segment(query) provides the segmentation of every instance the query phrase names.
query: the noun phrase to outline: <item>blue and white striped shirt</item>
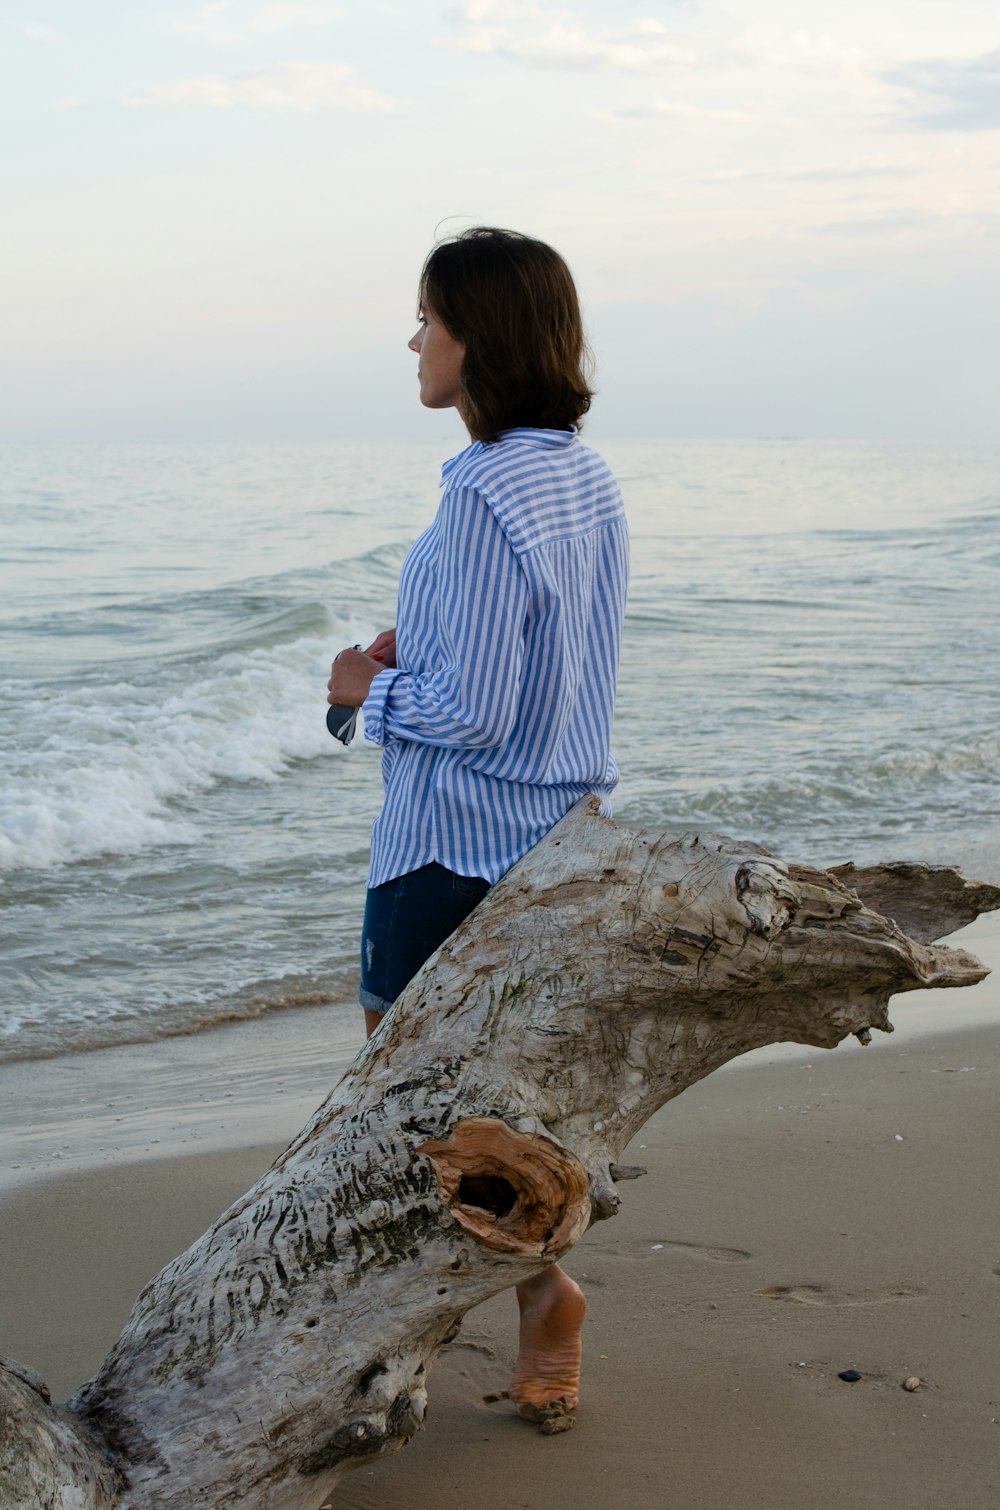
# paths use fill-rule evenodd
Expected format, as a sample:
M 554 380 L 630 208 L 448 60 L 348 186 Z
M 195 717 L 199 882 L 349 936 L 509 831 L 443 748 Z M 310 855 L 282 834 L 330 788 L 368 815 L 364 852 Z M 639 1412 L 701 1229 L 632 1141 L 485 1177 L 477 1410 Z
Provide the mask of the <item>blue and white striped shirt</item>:
M 434 861 L 458 873 L 496 881 L 584 795 L 597 793 L 605 810 L 619 775 L 609 750 L 628 570 L 628 536 L 619 489 L 604 461 L 570 432 L 517 427 L 488 444 L 476 441 L 442 468 L 443 494 L 436 519 L 412 547 L 401 570 L 395 667 L 377 674 L 363 706 L 366 739 L 383 746 L 384 809 L 374 825 L 369 886 L 375 886 Z

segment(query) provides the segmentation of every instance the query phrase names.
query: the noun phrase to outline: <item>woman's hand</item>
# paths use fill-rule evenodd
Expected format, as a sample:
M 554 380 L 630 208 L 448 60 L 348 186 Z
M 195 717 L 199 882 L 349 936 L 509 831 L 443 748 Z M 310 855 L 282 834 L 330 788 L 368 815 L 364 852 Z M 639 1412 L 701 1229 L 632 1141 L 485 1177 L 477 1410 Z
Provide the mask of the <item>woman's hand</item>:
M 328 684 L 328 704 L 349 707 L 360 707 L 367 696 L 371 683 L 376 675 L 385 668 L 384 664 L 364 653 L 352 648 L 346 648 L 339 653 L 332 664 L 332 674 Z
M 364 653 L 368 656 L 380 662 L 383 667 L 396 668 L 396 631 L 395 627 L 390 630 L 380 633 Z

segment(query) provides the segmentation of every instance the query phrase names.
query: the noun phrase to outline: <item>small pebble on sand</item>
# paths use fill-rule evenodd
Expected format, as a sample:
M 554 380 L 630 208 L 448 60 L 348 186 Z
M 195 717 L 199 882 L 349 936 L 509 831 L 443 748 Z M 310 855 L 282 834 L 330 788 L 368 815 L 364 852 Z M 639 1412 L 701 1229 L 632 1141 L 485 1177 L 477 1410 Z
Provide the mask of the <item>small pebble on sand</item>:
M 914 1392 L 920 1388 L 922 1381 L 919 1376 L 909 1376 L 902 1382 L 902 1388 L 908 1392 Z

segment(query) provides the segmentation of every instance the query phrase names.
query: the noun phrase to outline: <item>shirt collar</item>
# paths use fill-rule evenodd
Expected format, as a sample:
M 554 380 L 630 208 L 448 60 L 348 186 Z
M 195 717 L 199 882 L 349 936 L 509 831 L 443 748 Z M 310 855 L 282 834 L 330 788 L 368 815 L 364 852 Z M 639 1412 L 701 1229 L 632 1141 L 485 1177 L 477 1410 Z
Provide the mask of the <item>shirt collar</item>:
M 444 462 L 441 471 L 441 485 L 444 486 L 451 474 L 459 464 L 466 459 L 479 454 L 485 449 L 483 443 L 479 441 L 474 441 L 455 456 Z
M 502 444 L 509 440 L 516 440 L 519 444 L 551 449 L 564 448 L 576 440 L 578 432 L 575 426 L 565 430 L 558 430 L 529 427 L 514 427 L 499 432 L 497 444 Z M 486 450 L 486 444 L 481 441 L 474 441 L 454 457 L 446 461 L 442 466 L 441 483 L 443 487 L 459 463 Z
M 501 443 L 507 439 L 515 439 L 522 444 L 540 445 L 551 448 L 564 447 L 576 439 L 577 433 L 576 426 L 565 430 L 529 427 L 514 427 L 500 432 L 498 438 Z

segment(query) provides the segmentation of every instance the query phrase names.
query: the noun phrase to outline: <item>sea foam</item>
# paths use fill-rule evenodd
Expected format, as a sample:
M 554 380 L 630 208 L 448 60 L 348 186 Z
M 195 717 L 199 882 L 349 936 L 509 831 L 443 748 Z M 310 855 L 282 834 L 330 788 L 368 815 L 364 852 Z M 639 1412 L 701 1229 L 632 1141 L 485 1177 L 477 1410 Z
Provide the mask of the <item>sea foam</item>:
M 153 679 L 126 679 L 60 690 L 58 703 L 50 705 L 35 699 L 17 709 L 21 754 L 10 761 L 0 797 L 0 869 L 41 868 L 114 854 L 131 854 L 153 845 L 190 843 L 197 835 L 197 820 L 184 810 L 183 800 L 222 782 L 274 782 L 296 761 L 337 754 L 340 749 L 327 735 L 323 713 L 329 665 L 330 638 L 307 637 L 291 642 L 227 653 L 197 665 L 197 675 L 169 689 Z M 4 702 L 16 709 L 16 687 L 8 685 Z M 168 675 L 175 682 L 180 668 L 174 666 Z

